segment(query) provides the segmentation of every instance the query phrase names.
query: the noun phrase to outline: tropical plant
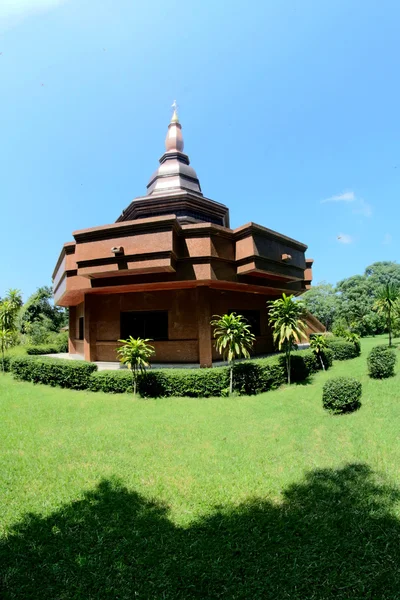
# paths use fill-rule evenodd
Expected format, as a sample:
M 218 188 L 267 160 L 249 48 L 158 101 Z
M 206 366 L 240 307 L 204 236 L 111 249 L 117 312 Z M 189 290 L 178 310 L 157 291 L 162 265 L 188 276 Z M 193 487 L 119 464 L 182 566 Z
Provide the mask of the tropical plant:
M 291 363 L 291 354 L 294 344 L 299 343 L 306 338 L 306 324 L 304 320 L 305 312 L 304 302 L 295 300 L 294 295 L 287 296 L 284 292 L 281 298 L 268 302 L 269 310 L 269 322 L 273 330 L 273 340 L 278 343 L 278 349 L 285 351 L 288 384 L 292 381 L 290 375 Z
M 13 332 L 9 330 L 1 328 L 0 331 L 0 343 L 2 358 L 2 368 L 3 374 L 5 371 L 5 352 L 12 343 L 13 341 Z
M 0 328 L 3 330 L 7 330 L 12 331 L 15 329 L 16 317 L 17 312 L 15 307 L 11 301 L 6 299 L 1 302 L 0 307 Z
M 217 350 L 223 357 L 223 359 L 228 361 L 230 369 L 230 374 L 229 393 L 232 394 L 233 388 L 233 365 L 235 360 L 241 357 L 249 358 L 255 340 L 255 336 L 251 331 L 251 327 L 243 316 L 234 312 L 222 316 L 214 315 L 211 324 L 214 328 L 215 345 Z
M 313 352 L 317 358 L 320 362 L 323 370 L 325 370 L 325 366 L 323 358 L 324 352 L 328 347 L 326 337 L 321 334 L 319 335 L 315 335 L 310 338 L 310 346 Z
M 400 289 L 398 285 L 392 282 L 387 282 L 378 289 L 374 306 L 377 313 L 385 316 L 386 326 L 389 336 L 389 348 L 392 344 L 392 331 L 395 319 L 399 311 L 400 299 Z
M 145 369 L 149 367 L 149 359 L 155 352 L 154 347 L 147 343 L 151 341 L 150 339 L 134 338 L 130 335 L 129 338 L 117 340 L 123 344 L 117 351 L 120 357 L 120 362 L 127 365 L 132 374 L 132 383 L 134 396 L 136 396 L 137 384 L 139 374 L 145 372 Z
M 15 343 L 17 334 L 16 327 L 16 321 L 18 312 L 21 305 L 17 298 L 18 290 L 9 290 L 6 296 L 6 299 L 0 303 L 0 341 L 2 356 L 2 361 L 3 373 L 4 371 L 4 353 L 7 348 Z M 19 300 L 22 301 L 19 294 Z

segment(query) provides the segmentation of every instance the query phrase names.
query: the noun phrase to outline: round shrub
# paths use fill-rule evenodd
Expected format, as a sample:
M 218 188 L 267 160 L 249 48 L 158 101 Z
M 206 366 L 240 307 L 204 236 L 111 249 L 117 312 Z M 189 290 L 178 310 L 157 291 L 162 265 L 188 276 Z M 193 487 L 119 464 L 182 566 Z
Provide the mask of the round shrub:
M 362 392 L 362 386 L 360 382 L 353 378 L 347 377 L 338 377 L 327 381 L 324 385 L 323 390 L 323 407 L 331 412 L 335 414 L 340 414 L 357 410 L 361 405 L 360 399 Z
M 370 377 L 377 379 L 382 379 L 394 376 L 394 369 L 396 361 L 396 355 L 393 349 L 382 345 L 372 349 L 367 359 L 368 369 Z

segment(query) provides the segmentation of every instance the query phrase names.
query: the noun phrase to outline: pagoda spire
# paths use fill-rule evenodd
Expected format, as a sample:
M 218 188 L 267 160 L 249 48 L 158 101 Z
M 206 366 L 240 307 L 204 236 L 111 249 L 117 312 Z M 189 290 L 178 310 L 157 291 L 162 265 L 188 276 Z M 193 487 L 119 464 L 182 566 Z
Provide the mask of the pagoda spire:
M 178 112 L 178 106 L 175 99 L 171 107 L 174 109 L 168 129 L 167 135 L 165 141 L 166 152 L 183 152 L 184 144 L 182 133 L 181 129 L 182 129 L 181 125 L 179 121 Z

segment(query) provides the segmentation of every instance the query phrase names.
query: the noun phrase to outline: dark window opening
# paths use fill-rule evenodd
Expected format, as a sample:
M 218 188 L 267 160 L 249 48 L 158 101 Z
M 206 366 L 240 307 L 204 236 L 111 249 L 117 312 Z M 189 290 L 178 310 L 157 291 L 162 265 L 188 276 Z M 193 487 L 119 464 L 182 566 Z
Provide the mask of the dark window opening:
M 84 338 L 84 317 L 80 317 L 79 319 L 78 326 L 78 338 L 79 340 L 83 340 Z
M 246 319 L 247 323 L 251 326 L 251 332 L 256 336 L 261 336 L 260 312 L 259 310 L 245 310 L 237 309 L 235 310 L 230 310 L 229 313 L 235 312 L 234 313 L 242 315 Z
M 168 311 L 139 311 L 135 312 L 121 312 L 121 339 L 127 339 L 130 335 L 134 338 L 139 338 L 150 339 L 155 341 L 168 340 Z

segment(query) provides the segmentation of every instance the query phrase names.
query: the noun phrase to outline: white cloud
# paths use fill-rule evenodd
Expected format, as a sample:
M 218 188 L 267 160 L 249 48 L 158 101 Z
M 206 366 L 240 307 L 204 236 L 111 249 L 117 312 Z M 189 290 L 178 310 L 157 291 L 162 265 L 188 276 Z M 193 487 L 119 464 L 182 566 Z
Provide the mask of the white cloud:
M 52 9 L 64 3 L 67 0 L 0 0 L 0 19 L 4 19 L 27 16 L 27 15 Z
M 372 214 L 372 209 L 371 205 L 367 203 L 364 199 L 361 198 L 357 200 L 357 206 L 353 209 L 353 213 L 355 214 L 359 214 L 366 217 L 370 217 Z
M 383 239 L 382 243 L 385 245 L 390 245 L 392 242 L 392 235 L 390 233 L 386 233 Z
M 349 190 L 337 195 L 334 195 L 325 199 L 321 200 L 321 204 L 328 203 L 352 203 L 353 207 L 352 213 L 361 215 L 365 217 L 370 217 L 372 214 L 372 206 L 368 203 L 362 198 L 357 197 L 354 191 Z
M 353 191 L 346 191 L 342 193 L 337 195 L 332 196 L 322 200 L 321 203 L 336 202 L 352 202 L 356 199 L 355 195 Z
M 340 233 L 337 237 L 337 241 L 342 244 L 350 244 L 354 241 L 352 237 L 350 235 L 342 233 Z

